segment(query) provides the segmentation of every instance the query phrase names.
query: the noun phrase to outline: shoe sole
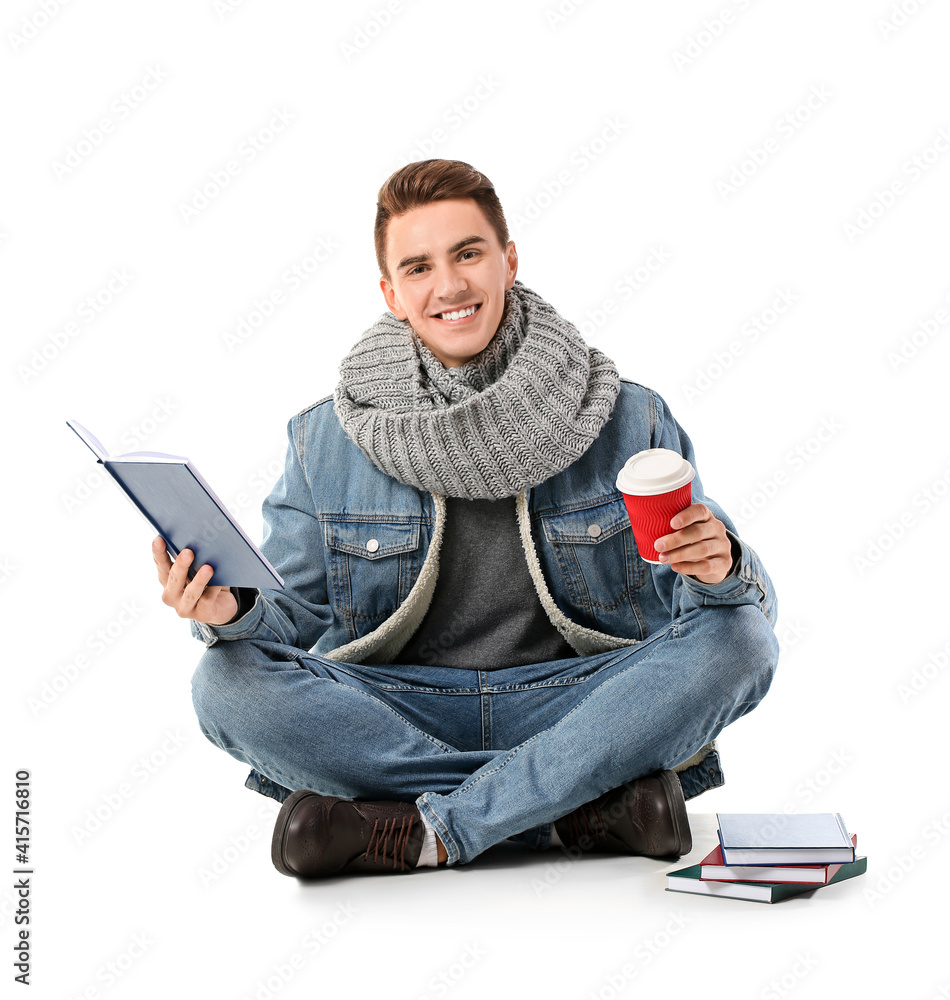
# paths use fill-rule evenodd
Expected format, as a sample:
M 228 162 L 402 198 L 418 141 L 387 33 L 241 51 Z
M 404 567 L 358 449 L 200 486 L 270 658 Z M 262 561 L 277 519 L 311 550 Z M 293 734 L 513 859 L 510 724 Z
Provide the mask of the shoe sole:
M 680 856 L 687 854 L 691 851 L 692 846 L 691 835 L 682 787 L 675 772 L 670 770 L 658 771 L 654 776 L 660 781 L 671 809 L 671 818 L 677 845 L 675 852 Z
M 305 788 L 292 793 L 284 802 L 275 824 L 271 846 L 271 857 L 274 865 L 282 874 L 294 877 L 300 877 L 299 873 L 294 869 L 288 866 L 284 858 L 285 834 L 297 805 L 310 797 L 314 797 L 318 794 Z

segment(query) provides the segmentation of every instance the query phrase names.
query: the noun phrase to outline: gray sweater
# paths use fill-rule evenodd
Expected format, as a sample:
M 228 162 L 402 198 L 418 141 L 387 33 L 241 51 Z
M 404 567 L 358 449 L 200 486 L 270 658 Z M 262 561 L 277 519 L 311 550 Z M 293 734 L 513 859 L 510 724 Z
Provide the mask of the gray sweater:
M 567 658 L 578 655 L 555 628 L 543 608 L 530 576 L 519 533 L 514 496 L 501 500 L 470 500 L 446 497 L 447 516 L 438 577 L 431 604 L 418 630 L 398 655 L 395 662 L 489 670 Z M 234 588 L 239 607 L 232 621 L 236 621 L 252 607 L 258 594 L 254 589 Z
M 487 670 L 551 661 L 578 655 L 552 624 L 541 604 L 528 570 L 518 527 L 514 497 L 500 500 L 447 498 L 446 530 L 440 555 L 440 567 L 432 602 L 418 630 L 398 655 L 395 662 Z

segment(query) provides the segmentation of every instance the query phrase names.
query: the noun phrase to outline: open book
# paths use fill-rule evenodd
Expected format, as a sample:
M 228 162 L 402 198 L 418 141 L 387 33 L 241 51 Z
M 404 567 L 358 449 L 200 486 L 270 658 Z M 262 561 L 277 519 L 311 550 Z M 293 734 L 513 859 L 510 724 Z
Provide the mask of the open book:
M 169 554 L 175 559 L 184 548 L 192 549 L 195 557 L 189 569 L 189 579 L 206 562 L 215 570 L 209 585 L 269 589 L 284 588 L 283 580 L 247 535 L 187 458 L 152 452 L 137 452 L 111 457 L 96 438 L 76 421 L 67 419 L 67 424 L 89 448 L 106 471 L 165 542 Z

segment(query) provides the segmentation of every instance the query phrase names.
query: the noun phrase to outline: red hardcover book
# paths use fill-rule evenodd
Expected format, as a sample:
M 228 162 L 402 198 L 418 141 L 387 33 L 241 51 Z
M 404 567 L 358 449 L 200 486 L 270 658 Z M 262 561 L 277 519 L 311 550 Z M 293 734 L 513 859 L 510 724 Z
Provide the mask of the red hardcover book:
M 842 864 L 816 865 L 724 865 L 721 848 L 718 844 L 701 862 L 701 880 L 720 881 L 734 881 L 826 885 L 840 868 Z M 857 834 L 851 836 L 852 843 L 856 848 Z

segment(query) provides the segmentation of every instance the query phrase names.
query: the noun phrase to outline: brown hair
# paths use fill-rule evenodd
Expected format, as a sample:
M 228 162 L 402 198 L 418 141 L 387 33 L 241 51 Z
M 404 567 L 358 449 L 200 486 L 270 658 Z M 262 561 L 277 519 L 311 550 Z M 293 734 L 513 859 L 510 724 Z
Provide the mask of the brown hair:
M 376 257 L 382 276 L 391 281 L 386 258 L 386 240 L 390 219 L 427 203 L 439 200 L 470 198 L 481 208 L 492 228 L 503 251 L 509 241 L 508 229 L 502 208 L 491 181 L 469 164 L 458 160 L 431 159 L 410 163 L 393 173 L 379 190 L 374 235 Z

